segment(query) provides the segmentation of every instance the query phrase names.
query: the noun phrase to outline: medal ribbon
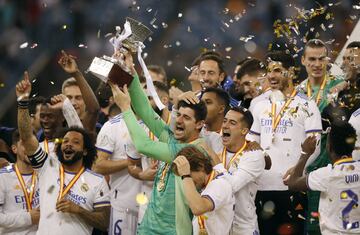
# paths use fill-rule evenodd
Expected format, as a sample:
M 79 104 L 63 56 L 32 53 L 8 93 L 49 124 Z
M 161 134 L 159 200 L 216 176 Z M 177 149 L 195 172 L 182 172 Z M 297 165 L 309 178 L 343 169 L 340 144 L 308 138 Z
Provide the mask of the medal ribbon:
M 315 101 L 317 105 L 318 105 L 321 99 L 321 94 L 322 94 L 326 84 L 327 78 L 326 76 L 324 77 L 317 94 L 316 96 L 316 100 Z M 312 90 L 311 85 L 309 81 L 307 81 L 307 94 L 308 98 L 310 98 L 311 100 L 312 94 Z
M 205 223 L 205 216 L 203 215 L 199 215 L 201 216 L 197 216 L 198 220 L 199 229 L 206 232 Z M 205 189 L 207 185 L 213 180 L 215 175 L 215 171 L 213 170 L 210 175 L 206 183 L 205 187 Z
M 272 106 L 271 110 L 272 116 L 272 129 L 274 134 L 275 132 L 275 131 L 283 115 L 285 110 L 290 104 L 292 100 L 295 96 L 297 93 L 296 89 L 294 89 L 290 97 L 289 98 L 285 103 L 281 109 L 278 115 L 276 115 L 276 102 L 272 102 Z
M 84 165 L 79 171 L 72 179 L 66 187 L 64 189 L 64 185 L 65 175 L 63 166 L 61 164 L 60 169 L 60 189 L 58 197 L 58 201 L 59 201 L 64 197 L 77 181 L 85 170 L 85 169 Z
M 45 151 L 48 155 L 49 154 L 49 150 L 48 141 L 45 137 L 44 144 Z
M 247 142 L 245 141 L 243 145 L 231 158 L 229 162 L 228 166 L 226 166 L 226 154 L 227 150 L 225 146 L 223 149 L 222 156 L 222 162 L 224 166 L 224 168 L 226 168 L 228 170 L 231 164 L 238 156 L 239 155 L 241 154 L 246 147 L 247 146 Z
M 31 182 L 30 193 L 28 193 L 25 183 L 25 182 L 16 164 L 14 164 L 15 172 L 18 179 L 20 183 L 23 193 L 25 197 L 26 203 L 27 211 L 30 211 L 32 208 L 32 203 L 34 195 L 34 191 L 35 185 L 36 175 L 35 171 L 33 171 L 31 179 Z

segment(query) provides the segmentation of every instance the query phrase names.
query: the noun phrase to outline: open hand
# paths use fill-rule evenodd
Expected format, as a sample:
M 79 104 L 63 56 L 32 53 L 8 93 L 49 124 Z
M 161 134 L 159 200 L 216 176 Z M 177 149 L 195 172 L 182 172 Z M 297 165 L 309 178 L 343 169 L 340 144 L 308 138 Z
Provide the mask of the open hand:
M 315 135 L 313 135 L 308 137 L 307 137 L 301 146 L 303 152 L 304 152 L 309 156 L 311 156 L 314 152 L 316 147 L 317 139 Z
M 177 109 L 178 107 L 178 102 L 180 101 L 184 101 L 189 104 L 198 104 L 200 101 L 198 97 L 197 97 L 195 92 L 191 91 L 188 91 L 183 93 L 176 97 L 178 98 L 174 100 L 174 104 Z
M 71 201 L 64 199 L 62 199 L 56 203 L 56 210 L 59 212 L 67 213 L 71 213 L 75 214 L 79 212 L 80 210 L 79 206 L 74 203 Z
M 109 81 L 110 82 L 108 82 L 111 88 L 113 95 L 113 97 L 114 101 L 121 110 L 123 112 L 129 109 L 130 109 L 131 101 L 131 100 L 130 96 L 128 92 L 127 85 L 125 84 L 122 92 L 120 89 L 117 85 L 114 84 Z
M 63 50 L 61 51 L 62 55 L 58 62 L 59 65 L 63 68 L 65 72 L 70 73 L 74 73 L 78 71 L 78 67 L 76 62 L 75 59 L 77 57 L 71 56 L 73 55 L 69 55 Z
M 16 95 L 18 100 L 28 99 L 30 95 L 31 91 L 31 83 L 29 77 L 29 75 L 27 71 L 25 71 L 24 74 L 23 80 L 17 83 L 16 88 Z

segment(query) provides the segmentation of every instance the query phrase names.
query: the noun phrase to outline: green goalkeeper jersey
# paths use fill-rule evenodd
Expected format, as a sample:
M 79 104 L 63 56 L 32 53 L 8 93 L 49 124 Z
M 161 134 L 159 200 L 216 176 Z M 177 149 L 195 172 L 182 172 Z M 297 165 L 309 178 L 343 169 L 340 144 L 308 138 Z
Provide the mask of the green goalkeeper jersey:
M 135 112 L 144 122 L 160 141 L 155 141 L 151 140 L 148 135 L 138 123 L 134 114 L 131 109 L 122 113 L 130 134 L 137 151 L 147 156 L 161 161 L 155 179 L 150 201 L 142 221 L 136 233 L 146 235 L 158 234 L 175 235 L 187 235 L 192 234 L 192 214 L 187 204 L 183 189 L 183 185 L 180 177 L 176 176 L 171 169 L 171 165 L 179 150 L 189 145 L 190 143 L 180 143 L 175 139 L 172 131 L 168 125 L 154 112 L 144 92 L 141 87 L 138 77 L 136 75 L 129 88 L 129 92 L 131 97 L 132 106 Z M 203 143 L 204 139 L 197 139 L 190 144 L 196 145 Z

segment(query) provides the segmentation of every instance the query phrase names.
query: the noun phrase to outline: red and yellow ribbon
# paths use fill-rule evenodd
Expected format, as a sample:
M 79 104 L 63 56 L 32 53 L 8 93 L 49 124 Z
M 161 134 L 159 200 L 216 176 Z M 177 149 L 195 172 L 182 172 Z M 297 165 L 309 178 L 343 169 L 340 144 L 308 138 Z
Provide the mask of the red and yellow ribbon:
M 334 166 L 342 163 L 351 162 L 353 161 L 353 158 L 351 157 L 346 157 L 348 158 L 344 158 L 337 160 L 334 164 Z
M 326 84 L 327 79 L 326 75 L 323 79 L 317 94 L 316 97 L 315 101 L 317 105 L 319 105 L 321 98 L 321 94 L 322 94 Z M 307 94 L 308 98 L 310 98 L 311 100 L 312 94 L 312 90 L 311 85 L 309 79 L 307 82 Z
M 234 160 L 235 161 L 237 158 L 243 151 L 246 147 L 247 146 L 247 142 L 245 141 L 243 145 L 231 158 L 227 167 L 226 160 L 226 154 L 227 150 L 225 146 L 223 149 L 222 154 L 222 162 L 224 166 L 225 169 L 226 167 L 227 171 Z
M 276 102 L 272 102 L 272 106 L 271 110 L 272 116 L 272 129 L 274 134 L 275 132 L 275 131 L 283 115 L 285 110 L 290 104 L 293 99 L 297 93 L 296 89 L 294 89 L 291 95 L 287 101 L 285 103 L 281 109 L 278 115 L 276 115 Z
M 85 169 L 84 165 L 79 171 L 72 179 L 66 187 L 64 189 L 64 185 L 65 175 L 63 166 L 61 164 L 60 169 L 60 189 L 58 197 L 58 201 L 60 201 L 69 191 L 77 181 L 85 170 Z
M 25 196 L 27 211 L 30 211 L 32 208 L 32 202 L 34 197 L 35 191 L 36 172 L 34 171 L 33 171 L 31 179 L 31 184 L 29 192 L 28 191 L 26 187 L 25 182 L 16 164 L 14 164 L 14 167 L 16 175 L 18 179 L 24 195 Z
M 45 151 L 48 155 L 49 153 L 49 148 L 48 141 L 45 137 L 44 144 Z

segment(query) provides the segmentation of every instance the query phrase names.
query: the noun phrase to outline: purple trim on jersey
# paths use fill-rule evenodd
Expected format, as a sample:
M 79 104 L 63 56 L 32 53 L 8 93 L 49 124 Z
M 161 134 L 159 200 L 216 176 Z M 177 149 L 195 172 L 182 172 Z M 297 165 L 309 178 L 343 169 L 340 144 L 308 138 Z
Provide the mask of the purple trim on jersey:
M 320 129 L 313 129 L 305 131 L 305 133 L 309 133 L 318 132 L 322 132 L 322 130 Z
M 215 208 L 215 203 L 213 199 L 212 199 L 210 195 L 201 195 L 201 197 L 209 199 L 212 203 L 212 204 L 213 205 L 211 210 L 212 212 Z
M 97 202 L 93 204 L 93 208 L 101 207 L 106 206 L 110 206 L 110 204 L 111 206 L 110 201 L 100 201 L 102 202 Z
M 252 130 L 251 130 L 248 132 L 252 134 L 259 135 L 260 137 L 260 133 L 256 132 Z
M 108 150 L 97 147 L 96 148 L 96 149 L 109 154 L 113 154 L 113 152 Z

